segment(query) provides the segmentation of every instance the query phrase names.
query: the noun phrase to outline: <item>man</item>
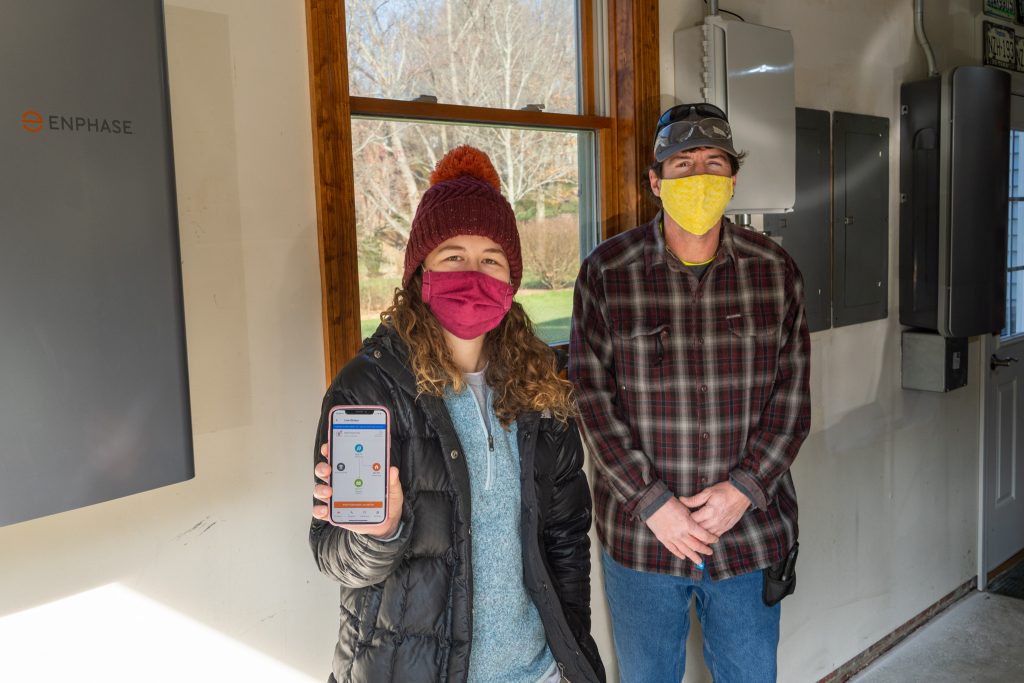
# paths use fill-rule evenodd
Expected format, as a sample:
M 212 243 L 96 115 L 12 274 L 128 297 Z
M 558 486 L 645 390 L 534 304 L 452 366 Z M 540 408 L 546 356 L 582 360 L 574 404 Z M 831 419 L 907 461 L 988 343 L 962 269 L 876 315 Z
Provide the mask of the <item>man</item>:
M 704 103 L 672 107 L 658 121 L 649 184 L 664 208 L 654 220 L 602 243 L 583 263 L 575 291 L 569 372 L 575 385 L 587 441 L 596 466 L 595 511 L 622 683 L 678 683 L 684 674 L 690 598 L 694 595 L 704 634 L 704 659 L 716 681 L 775 681 L 781 590 L 769 577 L 784 573 L 790 586 L 797 534 L 797 503 L 789 469 L 809 429 L 809 339 L 805 319 L 801 276 L 793 260 L 775 243 L 724 218 L 742 157 L 734 148 L 726 115 L 718 108 Z

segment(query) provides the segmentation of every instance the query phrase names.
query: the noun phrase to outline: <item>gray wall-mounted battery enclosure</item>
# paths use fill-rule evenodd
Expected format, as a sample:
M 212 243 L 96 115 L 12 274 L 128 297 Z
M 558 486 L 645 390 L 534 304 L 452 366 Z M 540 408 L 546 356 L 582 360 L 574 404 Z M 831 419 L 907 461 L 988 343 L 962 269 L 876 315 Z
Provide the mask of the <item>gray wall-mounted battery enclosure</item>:
M 186 363 L 182 292 L 162 7 L 161 0 L 0 0 L 0 339 L 0 526 L 117 498 L 191 478 L 194 472 Z

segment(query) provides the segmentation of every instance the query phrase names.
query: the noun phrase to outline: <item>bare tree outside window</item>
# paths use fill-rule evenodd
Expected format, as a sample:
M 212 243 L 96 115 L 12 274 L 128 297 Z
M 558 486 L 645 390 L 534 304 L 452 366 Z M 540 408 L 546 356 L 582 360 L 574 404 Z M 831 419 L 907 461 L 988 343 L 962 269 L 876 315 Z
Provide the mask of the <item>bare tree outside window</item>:
M 525 278 L 519 298 L 548 342 L 567 339 L 572 284 L 579 262 L 578 135 L 570 132 L 357 118 L 352 121 L 353 153 L 360 269 L 360 297 L 364 334 L 372 331 L 400 278 L 403 253 L 413 215 L 436 162 L 446 151 L 459 144 L 471 144 L 488 152 L 501 179 L 502 191 L 513 205 L 523 237 Z M 430 94 L 441 103 L 515 110 L 538 104 L 546 111 L 577 112 L 576 33 L 565 28 L 575 25 L 575 2 L 564 0 L 346 0 L 351 94 L 357 96 L 407 100 Z

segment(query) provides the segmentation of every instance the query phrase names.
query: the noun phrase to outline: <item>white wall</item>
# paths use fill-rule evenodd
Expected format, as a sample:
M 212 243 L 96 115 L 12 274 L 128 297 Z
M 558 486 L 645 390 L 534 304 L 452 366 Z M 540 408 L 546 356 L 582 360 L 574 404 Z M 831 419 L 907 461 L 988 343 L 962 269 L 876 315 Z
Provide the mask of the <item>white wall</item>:
M 0 682 L 64 681 L 323 681 L 327 677 L 337 626 L 337 588 L 317 573 L 305 539 L 309 518 L 311 448 L 324 382 L 304 5 L 299 1 L 167 0 L 166 13 L 197 475 L 191 482 L 0 529 Z
M 192 482 L 0 529 L 0 680 L 29 683 L 67 677 L 82 681 L 177 680 L 324 681 L 337 626 L 336 588 L 316 572 L 306 544 L 309 451 L 323 385 L 323 355 L 313 189 L 304 3 L 233 0 L 166 0 L 197 472 Z M 891 198 L 890 319 L 813 335 L 813 432 L 794 468 L 802 509 L 800 592 L 784 602 L 780 681 L 810 681 L 825 674 L 972 576 L 975 568 L 980 345 L 972 343 L 970 387 L 946 396 L 900 391 L 895 275 L 896 204 Z M 752 21 L 793 31 L 797 54 L 797 105 L 888 116 L 893 126 L 891 187 L 896 192 L 896 106 L 899 82 L 923 75 L 924 62 L 912 40 L 911 2 L 885 0 L 839 3 L 823 0 L 737 0 L 724 4 Z M 974 1 L 926 2 L 940 67 L 968 60 L 974 49 Z M 701 1 L 661 1 L 662 82 L 671 93 L 671 31 L 700 21 Z M 601 594 L 595 594 L 596 632 L 607 660 L 612 660 Z M 694 665 L 687 681 L 702 680 Z
M 798 592 L 783 602 L 780 681 L 813 681 L 829 673 L 976 574 L 979 425 L 982 349 L 977 340 L 971 342 L 969 387 L 944 395 L 900 390 L 900 327 L 898 323 L 898 107 L 900 83 L 927 76 L 926 62 L 914 38 L 912 0 L 867 0 L 839 3 L 828 0 L 732 0 L 720 4 L 752 22 L 791 31 L 795 42 L 796 106 L 887 117 L 890 121 L 890 170 L 889 319 L 812 334 L 812 431 L 793 468 L 800 504 L 801 547 Z M 926 25 L 940 69 L 973 61 L 980 28 L 976 25 L 977 3 L 967 0 L 925 1 Z M 703 2 L 660 0 L 660 56 L 663 105 L 674 104 L 673 31 L 701 22 Z M 694 666 L 685 681 L 711 680 Z

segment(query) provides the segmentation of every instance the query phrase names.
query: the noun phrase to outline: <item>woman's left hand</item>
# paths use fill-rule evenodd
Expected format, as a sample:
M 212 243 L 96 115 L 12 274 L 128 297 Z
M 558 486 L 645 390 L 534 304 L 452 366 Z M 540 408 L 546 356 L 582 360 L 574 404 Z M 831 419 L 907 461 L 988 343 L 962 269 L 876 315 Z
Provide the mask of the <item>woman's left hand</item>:
M 389 470 L 388 493 L 388 517 L 384 522 L 374 525 L 337 525 L 354 533 L 372 536 L 378 538 L 389 538 L 394 535 L 400 525 L 404 499 L 404 495 L 400 481 L 398 467 L 391 466 Z M 331 474 L 330 455 L 327 443 L 321 445 L 321 454 L 327 459 L 327 463 L 318 463 L 315 467 L 314 472 L 316 477 L 326 483 L 322 484 L 315 484 L 313 494 L 315 498 L 329 505 L 314 505 L 312 509 L 312 517 L 322 520 L 328 520 L 329 506 L 332 493 L 332 489 L 329 484 Z

